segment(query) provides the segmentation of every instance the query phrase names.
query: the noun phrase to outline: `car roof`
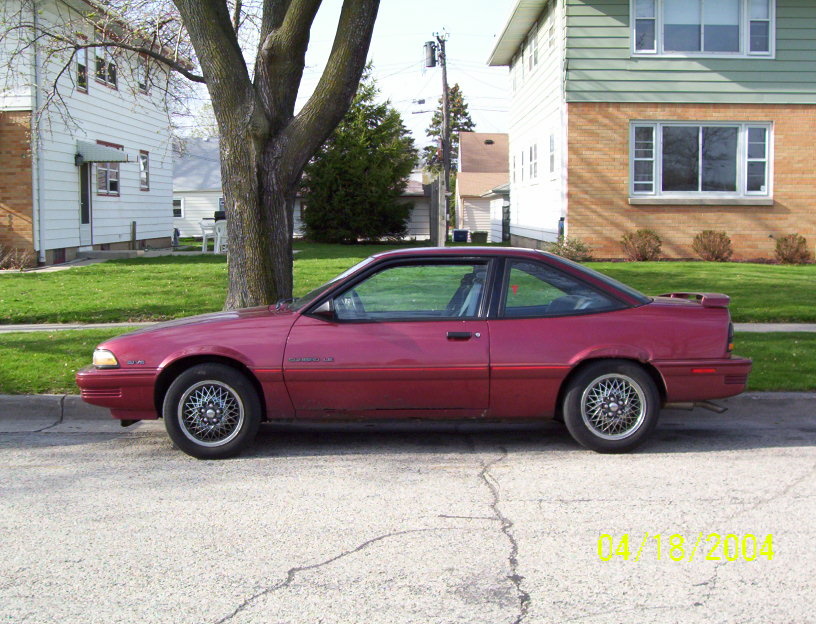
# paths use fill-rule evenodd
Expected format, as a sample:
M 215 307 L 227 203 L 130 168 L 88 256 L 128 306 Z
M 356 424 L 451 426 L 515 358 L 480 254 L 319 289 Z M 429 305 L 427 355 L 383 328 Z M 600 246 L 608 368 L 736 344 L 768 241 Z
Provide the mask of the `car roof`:
M 540 258 L 545 255 L 553 258 L 552 254 L 533 249 L 524 248 L 481 246 L 468 246 L 466 247 L 424 247 L 400 249 L 382 252 L 372 255 L 377 259 L 383 259 L 395 257 L 459 257 L 490 256 Z

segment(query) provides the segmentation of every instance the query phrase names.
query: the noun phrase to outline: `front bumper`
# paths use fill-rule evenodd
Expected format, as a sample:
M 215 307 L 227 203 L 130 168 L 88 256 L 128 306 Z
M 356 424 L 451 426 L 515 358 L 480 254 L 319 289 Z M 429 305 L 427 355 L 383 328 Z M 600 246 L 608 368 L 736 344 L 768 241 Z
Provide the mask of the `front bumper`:
M 158 417 L 154 401 L 154 388 L 159 371 L 155 369 L 126 370 L 118 369 L 98 369 L 90 366 L 77 371 L 76 382 L 81 391 L 81 398 L 87 403 L 109 408 L 114 418 L 131 420 L 154 419 Z
M 744 358 L 734 357 L 725 359 L 686 361 L 654 361 L 654 365 L 660 373 L 665 383 L 667 402 L 684 402 L 726 398 L 740 394 L 746 389 L 748 377 L 752 367 L 752 360 Z

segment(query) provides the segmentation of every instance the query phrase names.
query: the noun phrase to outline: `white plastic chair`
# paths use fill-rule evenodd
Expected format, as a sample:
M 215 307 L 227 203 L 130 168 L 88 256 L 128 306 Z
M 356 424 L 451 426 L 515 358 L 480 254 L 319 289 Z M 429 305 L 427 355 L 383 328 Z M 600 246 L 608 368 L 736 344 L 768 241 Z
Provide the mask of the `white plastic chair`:
M 227 224 L 225 220 L 220 220 L 215 223 L 214 230 L 215 234 L 214 253 L 227 253 Z
M 203 219 L 200 221 L 200 225 L 202 233 L 202 252 L 206 252 L 208 251 L 207 247 L 208 239 L 214 238 L 215 234 L 215 224 L 214 220 L 210 219 Z

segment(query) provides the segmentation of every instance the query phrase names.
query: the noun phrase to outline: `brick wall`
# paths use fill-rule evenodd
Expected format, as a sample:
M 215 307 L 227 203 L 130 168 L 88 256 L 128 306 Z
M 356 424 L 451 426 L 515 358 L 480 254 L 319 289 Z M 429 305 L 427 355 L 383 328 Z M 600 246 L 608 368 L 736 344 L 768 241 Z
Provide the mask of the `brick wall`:
M 30 148 L 30 112 L 0 112 L 0 246 L 18 249 L 27 252 L 33 252 L 33 229 L 32 166 Z
M 695 234 L 706 229 L 725 230 L 732 239 L 735 259 L 774 258 L 775 241 L 771 237 L 797 232 L 806 237 L 811 248 L 816 244 L 816 105 L 716 105 L 596 103 L 569 103 L 568 108 L 568 203 L 567 236 L 580 238 L 592 246 L 596 257 L 621 257 L 620 240 L 624 233 L 643 228 L 655 229 L 663 239 L 663 255 L 667 257 L 697 257 L 690 247 Z M 629 136 L 630 120 L 744 121 L 773 123 L 773 206 L 629 206 Z

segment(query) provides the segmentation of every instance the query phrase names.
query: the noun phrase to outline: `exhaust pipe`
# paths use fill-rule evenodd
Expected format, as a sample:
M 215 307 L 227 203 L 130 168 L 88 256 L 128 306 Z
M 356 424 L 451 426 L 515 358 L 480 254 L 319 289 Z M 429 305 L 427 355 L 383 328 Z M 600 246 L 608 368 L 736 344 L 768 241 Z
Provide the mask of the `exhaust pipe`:
M 697 407 L 701 408 L 720 414 L 724 413 L 729 409 L 727 408 L 709 401 L 701 401 L 697 402 L 688 402 L 666 403 L 663 408 L 672 409 L 677 409 L 690 411 Z

